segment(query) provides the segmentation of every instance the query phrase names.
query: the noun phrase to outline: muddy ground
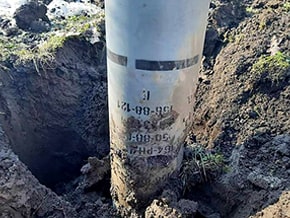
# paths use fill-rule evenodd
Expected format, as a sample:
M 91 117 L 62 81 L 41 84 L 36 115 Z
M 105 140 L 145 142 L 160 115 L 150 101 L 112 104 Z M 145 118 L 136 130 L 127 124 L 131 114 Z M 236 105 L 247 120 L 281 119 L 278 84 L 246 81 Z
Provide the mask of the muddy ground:
M 290 30 L 290 6 L 288 1 L 276 0 L 235 1 L 215 0 L 211 4 L 202 68 L 200 73 L 192 128 L 185 145 L 202 147 L 206 152 L 218 154 L 223 157 L 223 169 L 216 171 L 210 169 L 207 174 L 194 174 L 189 176 L 186 181 L 176 177 L 142 213 L 146 217 L 227 217 L 231 218 L 258 217 L 290 217 L 290 50 L 289 34 Z M 12 53 L 7 56 L 5 52 L 1 52 L 0 73 L 0 137 L 0 217 L 118 217 L 110 198 L 110 179 L 107 100 L 106 65 L 104 21 L 98 19 L 98 25 L 93 27 L 98 29 L 99 40 L 92 40 L 92 30 L 90 29 L 66 38 L 61 46 L 56 49 L 53 58 L 49 61 L 33 58 L 29 61 L 20 61 L 21 55 Z M 15 40 L 33 47 L 48 37 L 49 32 L 57 31 L 52 22 L 49 30 L 44 28 L 41 22 L 38 27 L 45 33 L 40 34 L 29 28 L 23 30 L 0 17 L 1 29 L 1 42 L 6 44 Z

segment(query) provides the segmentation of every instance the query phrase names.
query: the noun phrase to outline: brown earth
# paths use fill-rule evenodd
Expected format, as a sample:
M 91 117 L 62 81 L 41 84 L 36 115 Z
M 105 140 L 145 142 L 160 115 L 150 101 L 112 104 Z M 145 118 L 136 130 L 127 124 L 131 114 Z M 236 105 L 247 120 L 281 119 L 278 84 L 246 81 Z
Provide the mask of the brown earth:
M 223 154 L 226 171 L 215 173 L 206 182 L 196 173 L 184 185 L 179 178 L 172 179 L 162 193 L 144 211 L 144 217 L 227 217 L 231 218 L 256 217 L 290 217 L 290 123 L 289 119 L 290 95 L 289 39 L 290 27 L 289 2 L 276 0 L 235 1 L 215 0 L 211 5 L 203 62 L 197 90 L 194 123 L 186 144 L 197 144 L 205 148 L 210 152 Z M 0 217 L 117 217 L 109 195 L 110 177 L 107 155 L 109 151 L 108 134 L 107 91 L 104 45 L 101 41 L 93 44 L 83 37 L 78 36 L 69 38 L 57 52 L 55 59 L 52 63 L 37 68 L 35 63 L 17 64 L 17 56 L 0 63 L 0 121 L 1 125 L 0 156 Z M 38 33 L 32 33 L 33 39 L 39 39 Z M 98 157 L 85 160 L 92 155 Z M 132 213 L 131 217 L 141 216 Z
M 38 178 L 43 183 L 50 186 L 55 185 L 59 179 L 53 175 L 60 175 L 67 182 L 79 173 L 77 173 L 87 157 L 92 154 L 102 157 L 106 155 L 109 150 L 108 141 L 107 106 L 106 77 L 104 67 L 100 65 L 98 55 L 93 46 L 83 39 L 71 38 L 57 54 L 55 62 L 50 64 L 51 69 L 40 69 L 38 73 L 33 62 L 23 65 L 13 64 L 8 71 L 0 68 L 2 85 L 1 90 L 1 111 L 6 114 L 0 118 L 4 130 L 10 140 L 13 150 Z M 102 146 L 94 146 L 99 143 Z M 46 173 L 42 173 L 45 167 Z
M 287 206 L 281 204 L 289 205 L 289 201 L 285 200 L 285 192 L 289 191 L 290 185 L 289 180 L 290 172 L 289 167 L 290 143 L 289 139 L 290 125 L 289 119 L 290 93 L 290 88 L 289 84 L 290 72 L 289 64 L 285 68 L 281 68 L 281 62 L 276 64 L 274 59 L 261 66 L 260 71 L 257 71 L 257 65 L 278 51 L 285 54 L 285 61 L 289 63 L 289 37 L 290 28 L 289 23 L 289 10 L 285 6 L 286 1 L 254 1 L 248 9 L 249 13 L 245 20 L 240 22 L 238 26 L 224 33 L 222 38 L 225 43 L 215 58 L 204 61 L 197 93 L 197 101 L 191 139 L 207 147 L 222 153 L 227 159 L 228 171 L 211 184 L 205 186 L 192 188 L 199 194 L 204 196 L 196 196 L 195 192 L 188 193 L 189 197 L 217 209 L 222 217 L 248 217 L 257 213 L 264 217 L 288 217 Z M 278 215 L 272 216 L 271 209 L 260 210 L 278 201 L 276 205 L 270 208 L 279 208 L 280 212 L 276 211 Z M 277 201 L 284 191 L 283 200 Z

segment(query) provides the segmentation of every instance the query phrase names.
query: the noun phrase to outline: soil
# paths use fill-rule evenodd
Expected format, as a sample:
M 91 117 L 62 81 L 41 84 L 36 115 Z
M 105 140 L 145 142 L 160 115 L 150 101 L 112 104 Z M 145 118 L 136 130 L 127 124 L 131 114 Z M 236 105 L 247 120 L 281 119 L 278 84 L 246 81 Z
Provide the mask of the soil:
M 54 175 L 61 175 L 64 181 L 68 181 L 78 174 L 80 168 L 89 155 L 93 154 L 99 157 L 105 156 L 109 152 L 108 138 L 107 109 L 106 77 L 104 67 L 99 67 L 98 57 L 93 46 L 81 39 L 71 38 L 56 55 L 56 60 L 51 69 L 40 69 L 38 73 L 33 63 L 22 65 L 12 65 L 9 70 L 0 69 L 2 85 L 1 92 L 1 111 L 6 114 L 0 118 L 5 132 L 10 140 L 13 150 L 38 178 L 43 183 L 51 187 L 60 180 Z M 42 174 L 45 167 L 46 173 Z
M 186 145 L 197 144 L 210 152 L 221 154 L 224 158 L 224 170 L 210 175 L 208 180 L 203 180 L 201 175 L 192 175 L 193 179 L 184 184 L 181 178 L 173 178 L 164 189 L 141 214 L 132 213 L 124 217 L 227 217 L 231 218 L 260 217 L 290 217 L 290 111 L 290 43 L 289 39 L 290 25 L 289 2 L 276 0 L 213 0 L 211 4 L 202 67 L 200 72 L 192 127 Z M 115 211 L 110 195 L 110 179 L 106 64 L 105 44 L 102 40 L 93 42 L 83 35 L 76 35 L 68 38 L 56 52 L 53 61 L 40 64 L 30 61 L 25 63 L 17 61 L 19 57 L 14 55 L 0 61 L 0 217 L 117 217 L 121 215 Z M 10 25 L 5 19 L 0 19 L 1 33 L 7 40 L 17 36 L 22 43 L 30 43 L 33 48 L 47 32 L 42 34 Z M 266 57 L 275 57 L 282 53 L 284 58 L 272 59 Z M 100 31 L 101 37 L 106 38 L 102 27 Z

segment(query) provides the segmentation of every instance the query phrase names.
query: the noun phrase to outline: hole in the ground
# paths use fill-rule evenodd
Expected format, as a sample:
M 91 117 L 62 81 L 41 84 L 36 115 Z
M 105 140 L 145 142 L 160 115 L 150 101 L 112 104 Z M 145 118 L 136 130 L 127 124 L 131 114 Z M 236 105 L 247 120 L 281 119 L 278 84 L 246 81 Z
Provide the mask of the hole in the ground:
M 37 73 L 34 65 L 19 66 L 8 72 L 2 72 L 0 67 L 0 79 L 3 83 L 0 92 L 0 110 L 2 114 L 0 120 L 4 130 L 9 139 L 13 150 L 39 180 L 43 184 L 55 190 L 62 184 L 77 177 L 80 173 L 81 166 L 85 164 L 88 157 L 93 156 L 101 158 L 108 154 L 109 150 L 107 95 L 107 87 L 103 80 L 107 76 L 105 70 L 98 68 L 97 58 L 90 54 L 95 54 L 95 49 L 89 44 L 75 39 L 67 42 L 58 54 L 55 69 L 44 70 Z M 76 43 L 81 44 L 78 53 L 74 52 Z M 56 72 L 59 68 L 63 69 L 61 76 Z
M 26 163 L 31 171 L 39 180 L 43 184 L 54 189 L 55 185 L 62 182 L 66 182 L 78 176 L 80 167 L 84 164 L 88 154 L 86 147 L 86 142 L 82 139 L 79 136 L 74 130 L 64 129 L 57 127 L 52 127 L 45 129 L 35 130 L 35 134 L 27 136 L 27 138 L 21 137 L 22 139 L 30 148 L 25 147 L 23 150 L 23 143 L 17 140 L 12 146 L 13 150 L 18 154 L 23 162 Z
M 40 127 L 36 128 L 33 126 L 26 126 L 25 130 L 19 131 L 17 127 L 8 125 L 3 125 L 10 140 L 11 146 L 13 150 L 28 167 L 41 183 L 55 190 L 61 185 L 75 178 L 80 175 L 80 167 L 85 164 L 88 157 L 91 156 L 98 155 L 97 153 L 93 153 L 88 149 L 89 147 L 88 143 L 82 138 L 79 135 L 75 130 L 64 127 L 56 126 L 48 127 L 44 125 Z M 102 136 L 106 138 L 106 135 Z
M 91 145 L 84 139 L 72 128 L 65 126 L 48 126 L 49 123 L 45 123 L 40 124 L 39 120 L 35 120 L 26 113 L 24 117 L 13 116 L 14 112 L 11 112 L 10 117 L 5 120 L 3 127 L 10 141 L 11 146 L 14 152 L 19 156 L 20 160 L 24 162 L 41 183 L 55 190 L 56 187 L 73 179 L 80 175 L 80 167 L 85 164 L 88 157 L 91 156 L 103 156 L 105 152 L 104 151 L 98 154 L 98 147 L 96 150 L 92 150 Z M 104 130 L 102 130 L 103 136 L 103 140 L 99 140 L 100 144 L 95 145 L 108 147 L 108 136 Z M 29 107 L 20 109 L 24 111 L 29 111 Z
M 100 196 L 105 198 L 106 199 L 110 199 L 111 201 L 111 192 L 110 194 L 111 183 L 110 181 L 111 175 L 106 175 L 105 179 L 102 181 L 98 183 L 87 189 L 84 190 L 87 192 L 97 192 Z
M 221 211 L 219 206 L 218 203 L 214 199 L 218 197 L 213 194 L 212 188 L 210 183 L 208 183 L 204 184 L 196 185 L 186 192 L 184 197 L 197 202 L 199 203 L 199 207 L 198 212 L 195 216 L 201 218 L 208 217 L 216 213 L 220 213 L 224 218 L 224 211 Z

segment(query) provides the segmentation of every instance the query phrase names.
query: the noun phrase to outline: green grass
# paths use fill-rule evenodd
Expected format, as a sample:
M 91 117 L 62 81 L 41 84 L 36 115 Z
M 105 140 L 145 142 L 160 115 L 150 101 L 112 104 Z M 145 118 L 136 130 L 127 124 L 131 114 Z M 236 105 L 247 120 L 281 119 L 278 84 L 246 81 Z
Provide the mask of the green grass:
M 35 66 L 38 71 L 40 67 L 45 65 L 43 64 L 49 64 L 53 60 L 58 49 L 61 48 L 67 39 L 74 36 L 82 36 L 86 37 L 86 32 L 91 29 L 96 28 L 99 32 L 100 28 L 100 24 L 104 19 L 104 14 L 100 13 L 92 16 L 86 16 L 82 15 L 78 16 L 73 16 L 63 20 L 54 20 L 53 25 L 52 32 L 38 35 L 44 40 L 31 49 L 27 43 L 27 45 L 21 42 L 21 38 L 25 38 L 25 34 L 10 38 L 0 36 L 0 61 L 4 61 L 8 60 L 12 56 L 17 56 L 18 58 L 17 63 L 25 63 L 33 60 Z
M 67 37 L 63 36 L 57 36 L 53 35 L 41 44 L 40 44 L 32 49 L 22 49 L 16 52 L 16 53 L 18 56 L 20 61 L 25 62 L 30 60 L 34 58 L 39 59 L 49 59 L 53 58 L 54 55 L 58 48 L 61 48 L 66 40 L 67 40 Z
M 235 42 L 235 37 L 233 33 L 228 31 L 226 32 L 225 32 L 224 36 L 223 34 L 224 42 L 228 42 L 231 43 Z
M 284 70 L 290 67 L 290 57 L 286 55 L 279 51 L 274 55 L 268 55 L 261 56 L 258 60 L 253 66 L 252 70 L 257 73 L 270 72 L 281 70 Z
M 18 45 L 14 42 L 11 40 L 9 40 L 3 37 L 1 37 L 0 40 L 0 60 L 3 61 L 9 58 L 12 53 L 16 51 Z
M 53 68 L 53 61 L 55 57 L 55 55 L 58 49 L 62 47 L 65 42 L 69 37 L 67 37 L 64 35 L 53 35 L 50 37 L 45 41 L 32 49 L 22 49 L 14 53 L 18 56 L 18 58 L 17 62 L 20 63 L 26 63 L 32 61 L 34 64 L 35 68 L 38 73 L 40 73 L 40 68 L 44 69 Z
M 283 9 L 284 9 L 288 12 L 290 12 L 290 2 L 287 2 L 283 4 Z
M 83 34 L 87 31 L 92 28 L 97 28 L 99 31 L 99 25 L 101 21 L 105 19 L 104 13 L 99 13 L 99 14 L 88 16 L 80 15 L 76 16 L 72 16 L 64 20 L 58 21 L 56 21 L 55 26 L 64 30 L 66 31 L 64 32 L 71 32 L 77 34 Z
M 290 76 L 289 74 L 290 62 L 290 57 L 286 55 L 279 51 L 274 55 L 264 55 L 259 58 L 257 62 L 253 64 L 251 72 L 254 77 L 259 77 L 261 82 L 266 81 L 270 81 L 272 85 L 278 85 L 280 81 L 285 81 L 286 78 Z
M 252 7 L 246 7 L 246 9 L 245 9 L 247 13 L 251 15 L 254 14 L 258 13 L 259 11 L 259 9 L 255 9 Z
M 216 175 L 225 170 L 224 158 L 223 155 L 217 153 L 213 153 L 206 149 L 202 146 L 198 145 L 188 145 L 186 149 L 188 151 L 184 158 L 180 173 L 180 176 L 183 182 L 185 189 L 189 186 L 190 186 L 190 182 L 191 178 L 195 177 L 199 177 L 200 178 L 202 182 L 207 182 L 214 178 Z
M 52 53 L 56 51 L 57 49 L 62 47 L 64 43 L 67 39 L 67 38 L 69 38 L 64 35 L 52 35 L 49 39 L 39 46 L 39 49 L 40 53 L 43 52 L 52 52 Z

